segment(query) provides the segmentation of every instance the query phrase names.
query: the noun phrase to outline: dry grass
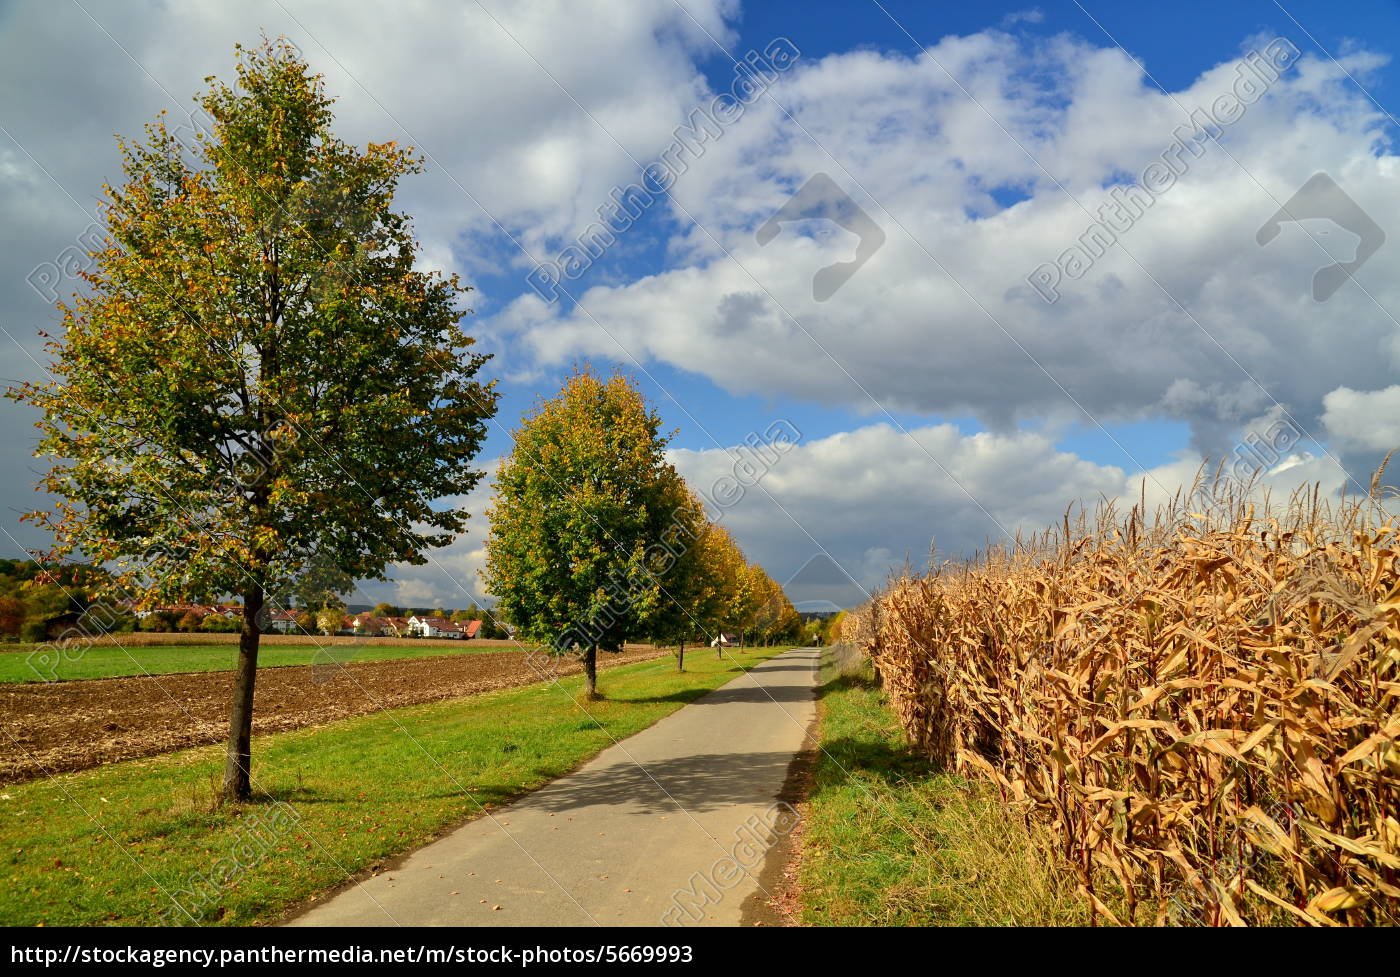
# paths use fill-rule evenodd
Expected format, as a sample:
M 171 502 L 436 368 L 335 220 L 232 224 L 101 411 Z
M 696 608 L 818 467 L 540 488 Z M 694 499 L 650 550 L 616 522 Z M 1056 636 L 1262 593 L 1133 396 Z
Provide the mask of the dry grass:
M 1013 805 L 1028 807 L 1051 833 L 1095 914 L 1114 922 L 1233 924 L 1291 922 L 1318 925 L 1393 923 L 1400 900 L 1400 710 L 1400 531 L 1374 499 L 1328 504 L 1313 492 L 1272 507 L 1194 491 L 1184 499 L 1212 499 L 1189 507 L 1181 498 L 1147 518 L 1139 506 L 1123 517 L 1109 508 L 1016 546 L 922 576 L 904 575 L 845 625 L 865 642 L 907 735 L 926 755 L 964 774 L 985 778 Z

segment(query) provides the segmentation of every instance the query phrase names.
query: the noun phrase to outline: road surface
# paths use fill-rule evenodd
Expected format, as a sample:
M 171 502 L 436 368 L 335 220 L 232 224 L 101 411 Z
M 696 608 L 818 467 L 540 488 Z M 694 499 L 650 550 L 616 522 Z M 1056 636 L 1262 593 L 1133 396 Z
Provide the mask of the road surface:
M 777 798 L 815 716 L 814 690 L 820 649 L 802 647 L 776 657 L 635 735 L 611 747 L 577 771 L 460 828 L 405 858 L 396 868 L 345 888 L 288 923 L 297 926 L 736 925 L 743 921 L 743 903 L 772 886 L 762 875 L 770 845 L 794 826 L 793 810 Z

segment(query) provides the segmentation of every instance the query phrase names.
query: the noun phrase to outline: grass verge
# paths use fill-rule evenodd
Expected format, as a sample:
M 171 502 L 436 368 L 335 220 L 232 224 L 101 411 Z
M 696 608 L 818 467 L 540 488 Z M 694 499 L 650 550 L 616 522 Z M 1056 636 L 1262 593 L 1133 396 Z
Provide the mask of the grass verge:
M 377 713 L 313 729 L 254 738 L 255 803 L 214 809 L 211 790 L 222 768 L 220 748 L 203 748 L 7 787 L 0 797 L 0 843 L 7 884 L 0 892 L 0 925 L 154 924 L 170 918 L 175 893 L 201 924 L 247 924 L 262 921 L 385 860 L 419 847 L 453 826 L 566 773 L 617 740 L 632 735 L 785 648 L 748 650 L 739 664 L 698 654 L 679 675 L 668 657 L 609 670 L 599 680 L 607 699 L 580 710 L 581 678 Z M 176 910 L 174 921 L 193 922 Z
M 907 749 L 893 714 L 887 708 L 868 661 L 841 661 L 829 651 L 823 661 L 819 707 L 820 750 L 815 763 L 798 877 L 803 925 L 920 926 L 1087 925 L 1088 915 L 1069 874 L 1059 868 L 1045 838 L 1029 831 L 1022 819 L 985 786 L 945 772 Z

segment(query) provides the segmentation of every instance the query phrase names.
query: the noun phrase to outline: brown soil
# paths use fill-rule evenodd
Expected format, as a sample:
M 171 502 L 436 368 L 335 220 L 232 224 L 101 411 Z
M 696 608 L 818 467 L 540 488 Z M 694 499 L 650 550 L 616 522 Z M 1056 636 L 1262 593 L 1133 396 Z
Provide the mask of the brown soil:
M 205 672 L 50 683 L 0 684 L 0 785 L 226 740 L 233 672 Z M 287 731 L 395 707 L 425 703 L 541 681 L 522 651 L 502 651 L 489 654 L 268 668 L 259 671 L 254 718 L 254 734 Z M 599 669 L 660 657 L 671 652 L 646 646 L 629 646 L 620 654 L 599 654 Z M 582 667 L 572 660 L 559 663 L 558 675 L 576 674 Z

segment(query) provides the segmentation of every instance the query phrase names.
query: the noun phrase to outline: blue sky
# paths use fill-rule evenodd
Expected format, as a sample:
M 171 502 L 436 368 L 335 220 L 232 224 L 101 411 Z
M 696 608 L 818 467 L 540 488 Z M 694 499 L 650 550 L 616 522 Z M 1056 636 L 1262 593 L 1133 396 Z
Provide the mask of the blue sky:
M 1202 464 L 1265 432 L 1292 431 L 1261 464 L 1275 492 L 1318 481 L 1328 492 L 1359 482 L 1400 435 L 1400 289 L 1392 272 L 1400 233 L 1400 162 L 1394 154 L 1400 4 L 1300 2 L 1133 4 L 734 3 L 727 0 L 448 5 L 418 0 L 392 12 L 319 2 L 165 5 L 132 1 L 100 6 L 0 3 L 0 251 L 10 379 L 38 374 L 38 333 L 54 316 L 25 280 L 83 232 L 97 188 L 116 171 L 112 132 L 133 133 L 160 108 L 178 108 L 209 73 L 230 74 L 232 43 L 284 32 L 326 77 L 346 139 L 413 142 L 428 156 L 428 172 L 405 183 L 399 202 L 416 220 L 427 266 L 455 272 L 476 287 L 471 324 L 504 396 L 482 462 L 489 469 L 510 446 L 510 430 L 537 397 L 552 394 L 575 363 L 632 373 L 674 429 L 675 463 L 701 491 L 733 466 L 735 445 L 782 420 L 801 438 L 724 517 L 747 552 L 783 581 L 820 554 L 869 587 L 894 565 L 965 552 L 1005 533 L 1042 527 L 1075 501 L 1166 499 Z M 720 136 L 708 140 L 668 190 L 550 305 L 527 286 L 536 259 L 555 257 L 593 221 L 596 209 L 674 142 L 676 130 L 733 85 L 737 58 L 783 39 L 798 55 Z M 1054 271 L 1100 210 L 1169 148 L 1187 115 L 1234 91 L 1241 64 L 1280 41 L 1297 51 L 1253 99 L 1187 165 L 1080 278 Z M 1256 230 L 1320 171 L 1391 237 L 1333 296 L 1310 298 L 1308 280 L 1324 260 L 1348 261 L 1355 242 L 1315 221 L 1292 222 L 1266 247 Z M 757 231 L 821 173 L 877 229 L 884 242 L 828 300 L 814 296 L 816 269 L 852 258 L 858 237 L 825 220 L 805 219 L 762 244 Z M 476 514 L 471 532 L 423 568 L 404 569 L 366 594 L 453 605 L 477 591 L 489 482 L 459 501 Z M 31 504 L 28 417 L 7 403 L 4 546 L 18 553 L 42 542 L 12 515 Z M 1055 303 L 1036 296 L 1032 275 L 1059 274 Z
M 1365 38 L 1400 40 L 1400 3 L 1256 2 L 1174 4 L 1169 17 L 1154 8 L 1122 3 L 1023 3 L 935 4 L 919 2 L 750 3 L 732 23 L 738 38 L 725 46 L 735 53 L 761 48 L 775 36 L 789 37 L 807 60 L 864 49 L 915 54 L 919 47 L 950 34 L 969 34 L 993 27 L 1029 37 L 1048 38 L 1068 32 L 1098 44 L 1119 44 L 1145 65 L 1153 80 L 1170 91 L 1184 87 L 1205 70 L 1237 54 L 1242 39 L 1259 34 L 1297 38 L 1306 51 L 1341 53 Z M 780 415 L 791 419 L 811 438 L 846 430 L 864 415 L 756 390 L 746 396 L 730 394 L 708 379 L 667 363 L 647 363 L 645 374 L 621 354 L 617 363 L 634 376 L 679 428 L 675 445 L 699 450 L 712 446 L 712 437 L 729 445 L 750 432 L 754 415 Z M 1091 423 L 1079 423 L 1057 435 L 1056 445 L 1096 463 L 1131 466 L 1116 440 L 1134 445 L 1133 459 L 1148 466 L 1167 463 L 1189 440 L 1189 426 L 1179 421 L 1153 419 L 1106 426 L 1112 437 Z M 578 296 L 592 283 L 634 280 L 667 268 L 666 240 L 681 220 L 656 207 L 628 232 L 624 244 L 567 288 Z M 503 385 L 502 417 L 516 418 L 550 383 Z M 731 60 L 716 47 L 696 64 L 716 92 L 727 88 L 734 72 Z M 1390 110 L 1397 70 L 1393 62 L 1374 74 L 1366 90 Z M 483 278 L 483 285 L 507 295 L 517 286 L 518 274 Z M 969 434 L 984 429 L 974 416 L 938 416 Z M 895 409 L 892 415 L 907 427 L 926 422 L 927 416 Z M 1007 203 L 1023 195 L 1007 190 Z M 509 440 L 498 431 L 496 441 L 503 444 Z

